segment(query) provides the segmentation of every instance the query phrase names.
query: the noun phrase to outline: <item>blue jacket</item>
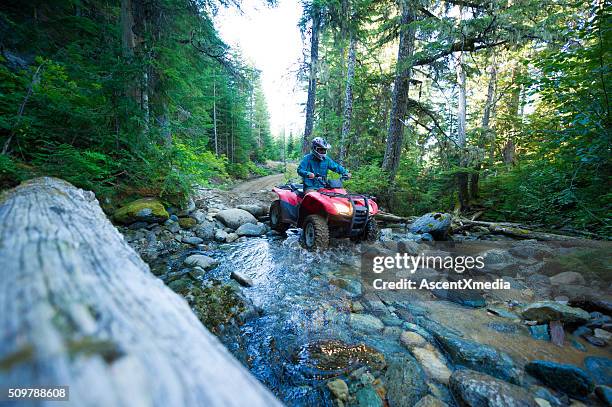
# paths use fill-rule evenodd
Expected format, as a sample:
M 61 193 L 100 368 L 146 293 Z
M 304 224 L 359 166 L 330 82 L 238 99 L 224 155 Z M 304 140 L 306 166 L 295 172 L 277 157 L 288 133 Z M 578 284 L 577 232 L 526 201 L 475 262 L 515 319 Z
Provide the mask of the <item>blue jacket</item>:
M 313 173 L 317 176 L 320 176 L 326 179 L 328 170 L 335 172 L 341 175 L 347 174 L 348 172 L 345 168 L 328 157 L 323 160 L 320 160 L 310 152 L 303 158 L 297 169 L 297 173 L 304 179 L 304 188 L 306 189 L 310 188 L 317 189 L 323 188 L 324 184 L 320 181 L 316 179 L 308 179 L 308 173 Z

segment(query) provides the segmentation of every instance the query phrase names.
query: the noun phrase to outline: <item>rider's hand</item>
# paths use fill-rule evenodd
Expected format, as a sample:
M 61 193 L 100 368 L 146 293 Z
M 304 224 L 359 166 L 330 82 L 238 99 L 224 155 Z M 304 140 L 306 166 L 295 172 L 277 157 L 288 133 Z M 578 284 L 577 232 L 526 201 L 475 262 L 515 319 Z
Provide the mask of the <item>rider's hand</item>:
M 315 178 L 315 174 L 313 173 L 308 173 L 308 177 L 309 179 L 313 179 Z
M 351 173 L 346 173 L 345 175 L 346 179 L 350 179 L 352 177 Z

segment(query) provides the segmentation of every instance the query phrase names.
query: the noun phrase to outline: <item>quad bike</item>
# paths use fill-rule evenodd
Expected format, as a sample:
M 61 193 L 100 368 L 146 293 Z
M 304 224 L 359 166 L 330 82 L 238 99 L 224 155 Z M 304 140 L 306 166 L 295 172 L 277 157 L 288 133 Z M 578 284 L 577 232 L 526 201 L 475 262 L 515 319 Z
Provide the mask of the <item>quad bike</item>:
M 303 229 L 301 242 L 308 250 L 323 249 L 328 247 L 330 237 L 339 238 L 348 238 L 357 242 L 364 240 L 369 242 L 377 240 L 378 236 L 377 224 L 373 217 L 378 211 L 378 207 L 372 197 L 360 194 L 349 194 L 343 188 L 342 179 L 327 180 L 319 176 L 315 175 L 325 186 L 321 189 L 304 195 L 301 184 L 289 183 L 272 189 L 280 197 L 272 203 L 270 209 L 270 221 L 272 229 L 284 233 L 289 227 L 294 226 Z

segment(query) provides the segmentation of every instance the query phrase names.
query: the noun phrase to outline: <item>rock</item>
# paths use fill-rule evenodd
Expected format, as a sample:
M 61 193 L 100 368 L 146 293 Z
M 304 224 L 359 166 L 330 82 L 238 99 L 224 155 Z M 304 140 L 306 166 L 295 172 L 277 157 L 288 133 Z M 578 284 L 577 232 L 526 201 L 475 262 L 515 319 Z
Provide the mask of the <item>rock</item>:
M 594 386 L 594 382 L 585 371 L 573 365 L 561 364 L 553 362 L 540 360 L 529 362 L 525 367 L 526 372 L 537 378 L 548 386 L 554 388 L 574 397 L 585 397 L 593 391 Z
M 369 385 L 364 387 L 357 391 L 355 395 L 358 407 L 383 407 L 383 403 L 373 386 Z
M 183 216 L 187 216 L 191 213 L 196 210 L 196 205 L 193 199 L 194 198 L 189 197 L 185 207 L 180 211 L 176 214 L 180 217 Z
M 218 261 L 206 255 L 195 254 L 189 256 L 184 260 L 184 264 L 188 266 L 198 266 L 205 270 L 213 268 L 218 264 Z
M 459 402 L 460 405 L 474 407 L 539 407 L 534 398 L 523 388 L 503 381 L 479 372 L 464 369 L 454 371 L 450 378 L 450 390 Z
M 253 282 L 251 278 L 241 273 L 236 271 L 232 271 L 230 277 L 235 280 L 241 285 L 247 287 L 251 287 L 253 286 Z
M 231 209 L 226 209 L 216 213 L 215 218 L 219 220 L 226 226 L 232 229 L 237 229 L 244 224 L 250 223 L 257 224 L 256 218 L 250 213 L 242 209 L 235 208 Z
M 165 222 L 170 216 L 159 199 L 155 198 L 144 198 L 129 203 L 115 211 L 112 218 L 117 222 L 123 224 L 129 224 L 140 221 L 145 222 Z
M 327 386 L 330 391 L 336 399 L 343 400 L 348 400 L 349 391 L 348 386 L 344 380 L 340 379 L 336 379 L 331 381 L 327 382 Z
M 231 232 L 233 233 L 228 233 L 225 240 L 227 243 L 231 243 L 235 241 L 239 238 L 239 235 L 235 233 Z
M 425 347 L 418 347 L 411 350 L 412 353 L 421 365 L 426 373 L 432 378 L 441 383 L 448 384 L 451 372 L 444 361 L 442 356 L 433 346 L 429 345 Z
M 486 302 L 484 296 L 477 291 L 469 289 L 457 290 L 451 289 L 447 290 L 441 289 L 432 290 L 432 292 L 436 297 L 459 304 L 465 306 L 473 308 L 481 308 L 486 306 Z
M 536 399 L 544 400 L 554 407 L 566 407 L 569 403 L 569 398 L 562 393 L 554 394 L 552 390 L 545 387 L 539 386 L 531 386 L 530 390 L 532 394 Z
M 247 223 L 240 226 L 235 232 L 239 236 L 247 236 L 252 237 L 264 235 L 266 233 L 267 229 L 265 225 L 261 223 L 257 224 Z
M 132 230 L 147 228 L 149 225 L 149 223 L 141 221 L 137 222 L 135 222 L 129 225 L 128 228 Z
M 197 245 L 203 243 L 203 239 L 202 239 L 198 237 L 183 237 L 182 240 L 183 243 L 185 243 L 193 245 Z
M 517 384 L 521 384 L 521 372 L 509 355 L 490 346 L 460 338 L 446 332 L 434 331 L 433 335 L 450 357 L 454 363 L 477 371 L 482 372 L 512 383 Z
M 196 220 L 198 224 L 199 223 L 202 223 L 206 221 L 207 216 L 206 212 L 200 209 L 199 209 L 195 211 L 190 215 L 190 216 Z
M 197 236 L 205 241 L 209 241 L 215 239 L 215 224 L 212 222 L 206 220 L 196 227 L 194 231 Z
M 441 400 L 431 395 L 426 395 L 426 396 L 420 399 L 414 406 L 415 407 L 447 407 L 447 404 Z
M 514 319 L 520 319 L 520 317 L 516 314 L 504 308 L 500 307 L 489 307 L 488 306 L 487 311 L 495 315 L 503 318 Z
M 225 242 L 227 238 L 228 234 L 228 233 L 221 229 L 216 229 L 215 234 L 215 240 L 221 242 Z
M 237 205 L 236 208 L 244 210 L 250 213 L 254 216 L 258 218 L 259 217 L 266 216 L 268 213 L 268 208 L 263 206 L 252 204 L 245 204 L 241 205 Z
M 549 278 L 552 285 L 585 285 L 585 278 L 580 273 L 571 271 L 566 271 L 568 272 L 563 272 L 553 276 Z
M 612 333 L 609 332 L 605 330 L 597 328 L 595 328 L 594 331 L 594 336 L 597 338 L 605 340 L 607 342 L 609 342 L 612 338 Z
M 189 217 L 183 217 L 179 218 L 178 223 L 179 224 L 181 228 L 187 229 L 191 229 L 197 225 L 197 221 L 193 218 Z
M 403 331 L 400 336 L 400 342 L 406 347 L 410 350 L 414 349 L 416 347 L 423 347 L 428 344 L 427 340 L 422 336 L 415 332 L 409 331 Z
M 405 253 L 411 256 L 415 256 L 420 254 L 422 250 L 421 250 L 420 246 L 416 241 L 406 240 L 402 240 L 398 242 L 398 252 L 403 253 Z
M 381 242 L 392 241 L 393 239 L 393 232 L 391 228 L 384 228 L 380 230 L 380 238 L 379 238 Z
M 612 386 L 612 359 L 604 357 L 590 356 L 584 359 L 584 364 L 586 368 L 596 384 L 601 385 Z
M 589 342 L 591 344 L 595 346 L 601 347 L 605 347 L 607 344 L 608 343 L 604 340 L 591 335 L 583 335 L 583 338 Z
M 595 387 L 595 393 L 602 402 L 607 406 L 612 406 L 612 388 L 604 385 L 600 385 Z
M 588 321 L 591 317 L 589 313 L 579 308 L 576 308 L 552 301 L 542 301 L 540 302 L 532 303 L 522 309 L 521 315 L 524 319 L 529 320 L 536 321 L 539 323 L 545 323 L 553 321 L 560 321 L 567 324 L 582 323 Z
M 429 213 L 420 217 L 413 222 L 410 227 L 410 232 L 422 234 L 429 233 L 436 240 L 445 240 L 447 239 L 452 220 L 452 215 L 445 213 Z
M 175 280 L 168 283 L 168 287 L 174 291 L 179 294 L 186 294 L 191 286 L 191 280 L 187 278 L 180 278 L 182 279 Z
M 421 399 L 428 394 L 428 388 L 425 382 L 424 373 L 416 359 L 409 355 L 402 354 L 389 360 L 387 370 L 384 376 L 384 382 L 386 383 L 388 406 L 412 406 Z
M 354 329 L 359 331 L 368 332 L 373 332 L 382 331 L 384 325 L 381 320 L 371 315 L 367 314 L 357 314 L 351 313 L 350 316 L 349 325 Z
M 177 233 L 180 231 L 180 227 L 178 223 L 174 222 L 172 222 L 172 223 L 166 226 L 166 229 L 172 233 L 176 234 Z
M 533 326 L 529 326 L 528 328 L 532 337 L 537 340 L 550 341 L 550 336 L 548 330 L 548 325 L 535 325 Z

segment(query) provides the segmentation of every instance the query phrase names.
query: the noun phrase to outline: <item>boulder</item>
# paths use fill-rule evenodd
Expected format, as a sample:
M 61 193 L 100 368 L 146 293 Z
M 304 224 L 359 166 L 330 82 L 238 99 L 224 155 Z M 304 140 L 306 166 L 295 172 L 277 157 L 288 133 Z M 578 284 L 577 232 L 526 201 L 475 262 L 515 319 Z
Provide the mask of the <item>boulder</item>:
M 181 228 L 187 229 L 191 229 L 197 225 L 197 221 L 193 218 L 189 217 L 183 217 L 179 218 L 178 223 L 179 224 Z
M 228 238 L 228 233 L 225 231 L 221 229 L 216 229 L 215 234 L 215 240 L 219 242 L 226 242 L 227 236 Z
M 195 211 L 189 215 L 194 218 L 199 223 L 203 223 L 206 219 L 207 215 L 205 211 L 200 209 L 199 209 Z
M 327 387 L 336 399 L 343 400 L 348 400 L 349 391 L 347 383 L 341 379 L 335 379 L 327 382 Z
M 254 216 L 258 218 L 259 217 L 266 216 L 268 213 L 268 208 L 261 205 L 251 204 L 244 204 L 240 205 L 237 205 L 237 208 L 240 209 L 244 210 L 250 213 Z
M 233 233 L 228 233 L 225 240 L 227 243 L 231 243 L 235 241 L 239 238 L 239 235 L 235 233 L 231 232 Z
M 384 228 L 380 230 L 380 241 L 383 242 L 392 241 L 393 239 L 393 232 L 391 228 Z
M 356 392 L 355 396 L 358 407 L 383 407 L 383 402 L 378 394 L 372 385 L 367 385 Z
M 351 313 L 349 323 L 352 328 L 359 331 L 366 332 L 378 332 L 383 330 L 384 326 L 381 320 L 371 315 L 367 314 L 357 314 Z
M 510 382 L 516 384 L 521 384 L 521 372 L 509 355 L 490 346 L 460 338 L 445 331 L 433 331 L 433 335 L 454 363 Z
M 230 275 L 231 278 L 235 280 L 241 285 L 247 287 L 251 287 L 253 286 L 253 282 L 251 278 L 242 273 L 236 271 L 232 271 Z
M 445 240 L 447 239 L 452 220 L 452 215 L 445 213 L 428 213 L 416 219 L 410 226 L 410 232 L 422 234 L 429 233 L 436 240 Z
M 267 229 L 265 225 L 261 223 L 257 224 L 247 223 L 240 226 L 235 232 L 239 236 L 246 236 L 251 237 L 260 236 L 266 233 Z
M 182 242 L 187 244 L 196 245 L 203 243 L 203 239 L 202 239 L 198 237 L 183 237 L 182 240 Z
M 184 264 L 188 266 L 198 266 L 205 270 L 213 268 L 218 264 L 218 261 L 208 256 L 204 255 L 195 254 L 189 256 L 184 260 Z
M 460 405 L 474 407 L 505 407 L 509 406 L 518 407 L 538 407 L 538 404 L 533 397 L 523 388 L 506 382 L 482 373 L 471 370 L 461 369 L 454 372 L 450 378 L 450 390 L 458 401 Z
M 215 239 L 215 223 L 205 220 L 201 224 L 196 227 L 194 231 L 197 236 L 205 241 L 209 241 Z
M 428 394 L 428 388 L 424 376 L 424 372 L 416 359 L 409 355 L 403 354 L 389 359 L 387 370 L 384 377 L 384 382 L 386 383 L 388 406 L 412 406 Z
M 522 309 L 521 316 L 527 320 L 537 321 L 539 323 L 545 323 L 553 321 L 559 321 L 570 324 L 579 323 L 583 323 L 589 320 L 591 317 L 589 313 L 579 308 L 570 307 L 570 306 L 553 301 L 543 301 L 534 303 L 528 305 Z
M 244 224 L 250 223 L 257 224 L 256 218 L 250 213 L 242 209 L 235 208 L 231 209 L 226 209 L 216 213 L 215 218 L 219 220 L 226 226 L 233 229 L 237 229 Z
M 526 372 L 535 377 L 550 387 L 561 391 L 573 397 L 584 397 L 590 394 L 594 388 L 594 383 L 590 376 L 583 370 L 575 366 L 571 365 L 541 360 L 536 360 L 527 364 L 525 367 Z
M 113 215 L 113 219 L 117 222 L 123 224 L 130 224 L 136 222 L 165 222 L 170 216 L 159 199 L 155 198 L 144 198 L 129 203 L 116 210 Z
M 400 341 L 404 346 L 410 350 L 414 349 L 416 347 L 425 347 L 428 343 L 426 339 L 418 333 L 410 331 L 405 331 L 400 334 Z
M 571 271 L 566 271 L 568 272 L 563 272 L 556 275 L 550 277 L 550 283 L 553 285 L 585 285 L 585 278 L 580 273 Z
M 595 382 L 597 384 L 601 385 L 612 386 L 612 359 L 604 357 L 590 356 L 584 359 L 584 364 L 586 368 Z
M 442 355 L 431 345 L 413 348 L 411 352 L 421 365 L 423 369 L 430 377 L 443 384 L 448 384 L 451 372 L 447 366 Z
M 422 398 L 416 403 L 414 407 L 447 407 L 447 404 L 443 401 L 431 395 L 426 395 L 426 396 Z

